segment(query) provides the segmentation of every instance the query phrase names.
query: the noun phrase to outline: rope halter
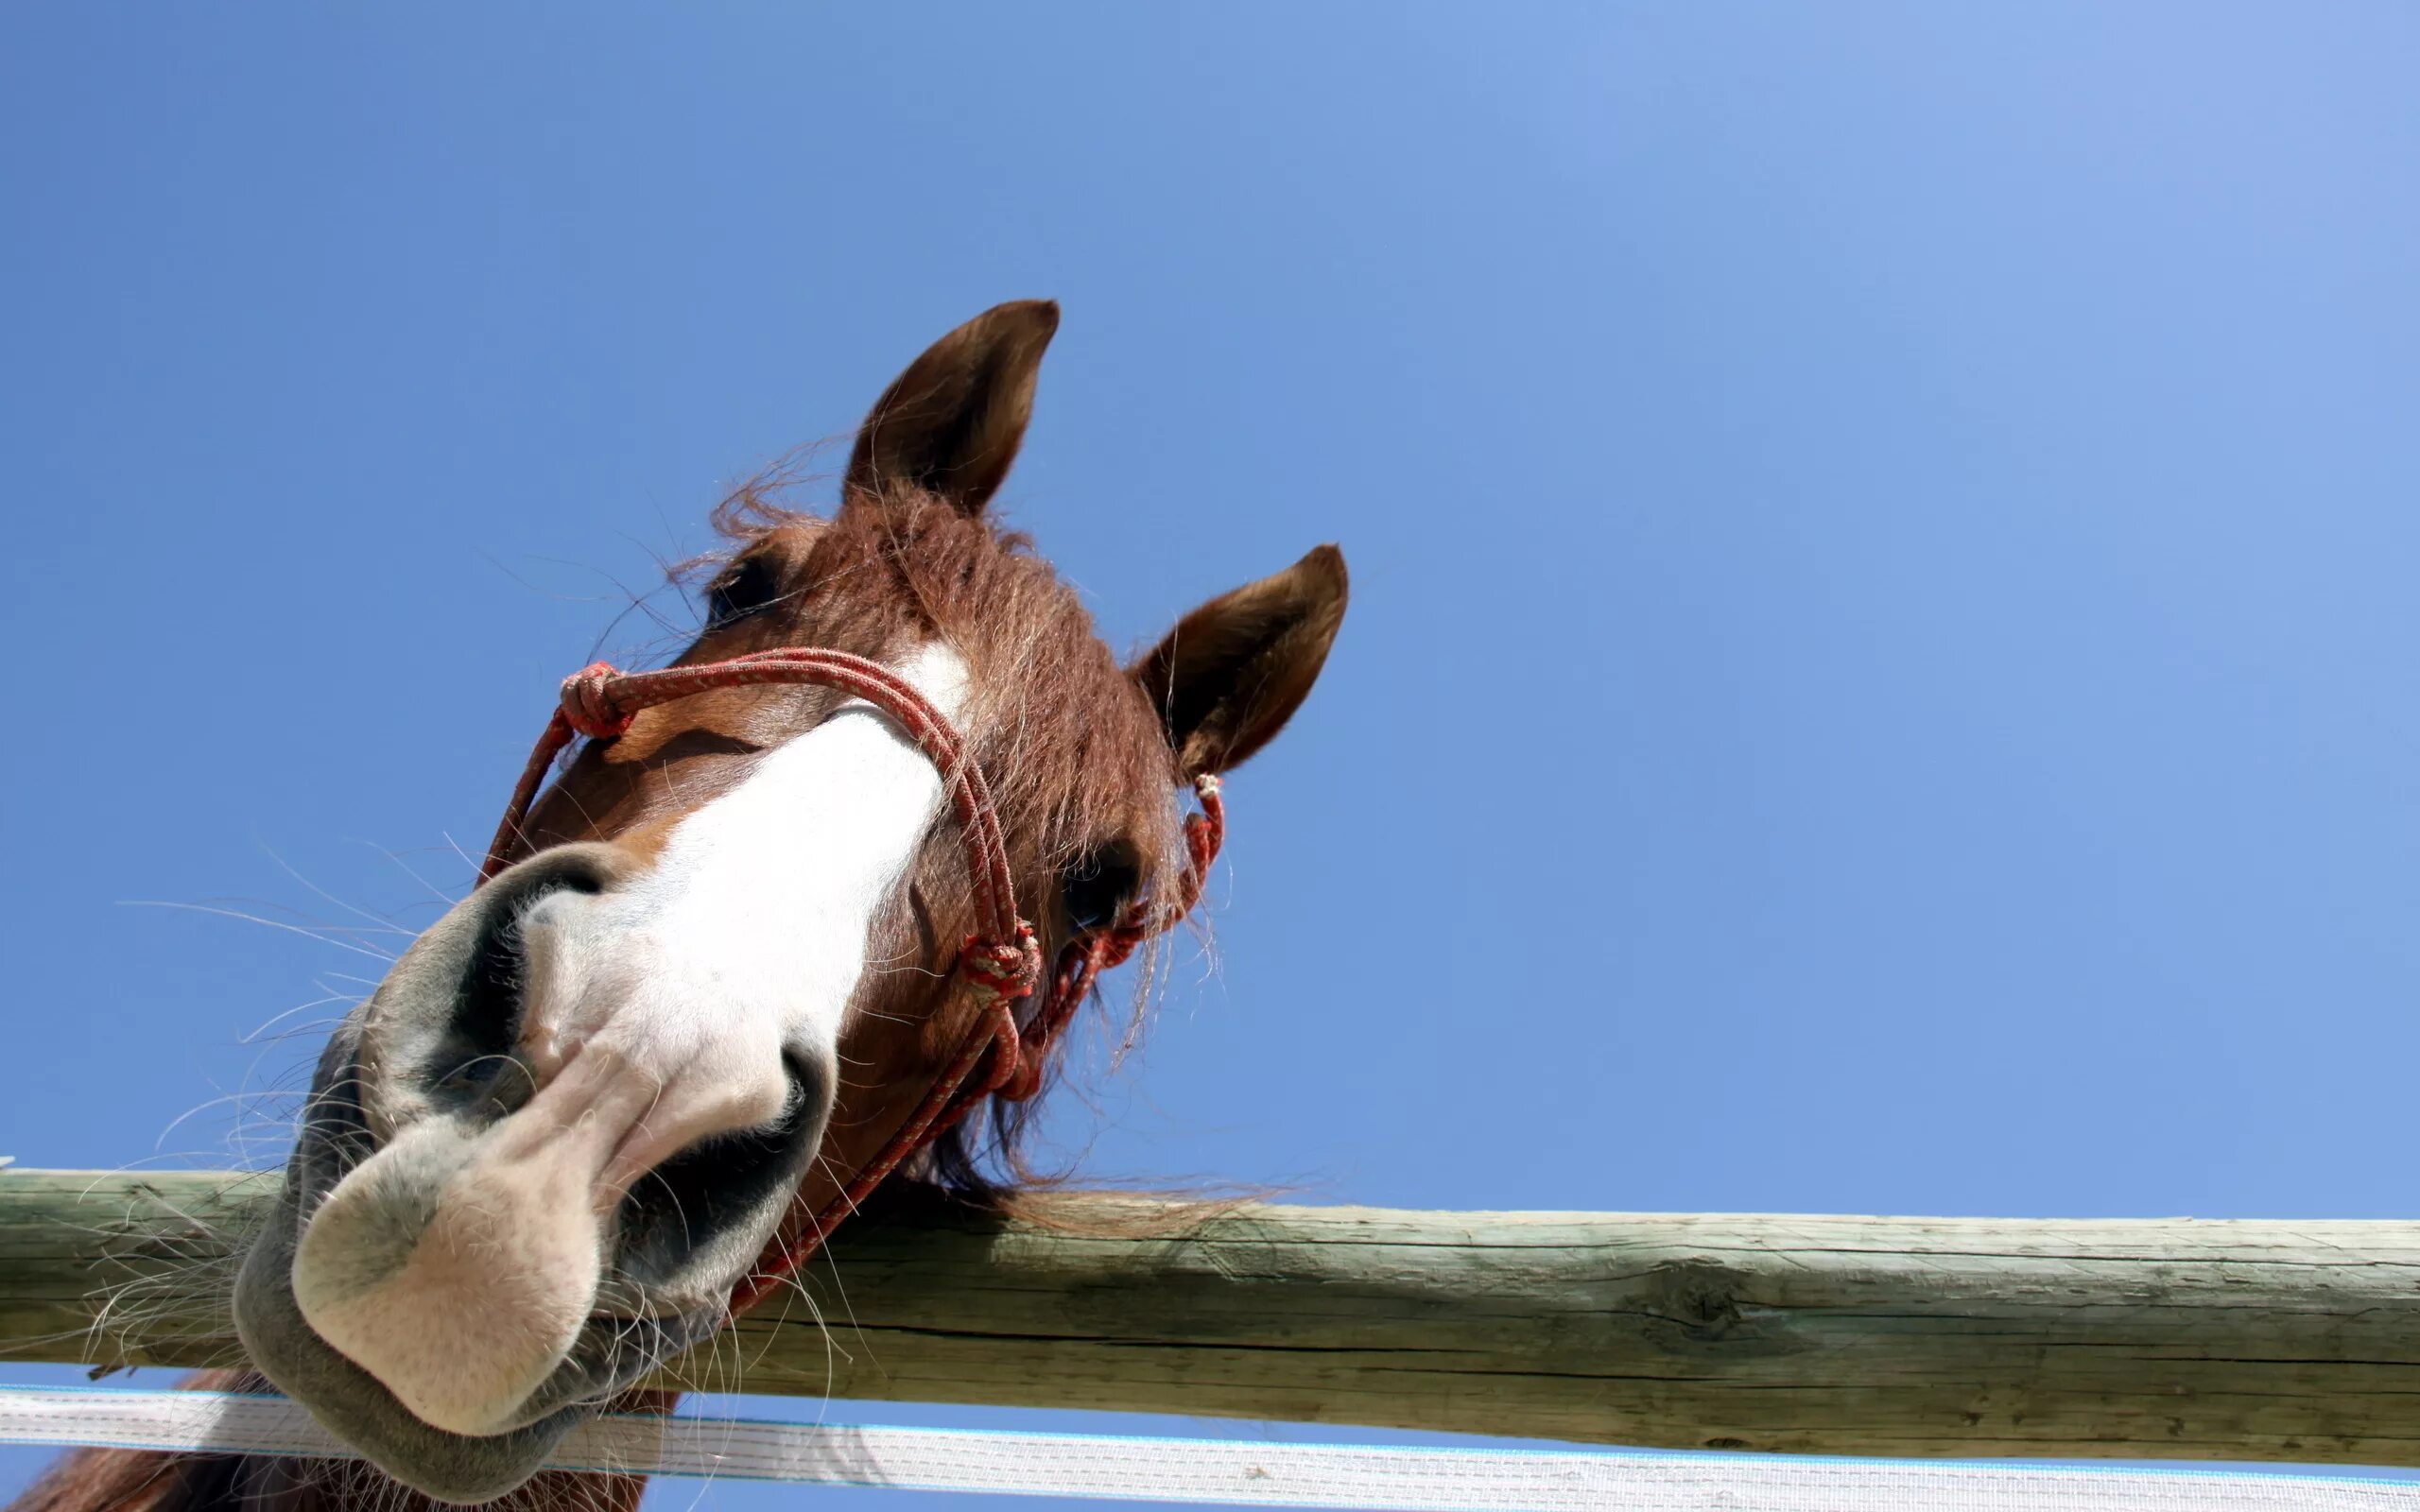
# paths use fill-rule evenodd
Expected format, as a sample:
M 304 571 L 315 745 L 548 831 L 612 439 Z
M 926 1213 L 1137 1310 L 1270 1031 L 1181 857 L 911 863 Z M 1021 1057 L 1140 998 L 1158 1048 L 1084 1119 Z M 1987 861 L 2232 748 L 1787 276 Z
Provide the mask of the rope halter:
M 1018 1005 L 1045 986 L 1037 934 L 1016 907 L 1009 853 L 990 788 L 951 721 L 913 685 L 877 662 L 846 652 L 788 646 L 688 666 L 633 673 L 596 662 L 563 680 L 559 703 L 519 779 L 478 875 L 482 885 L 503 870 L 524 840 L 523 827 L 556 759 L 577 737 L 603 741 L 620 737 L 643 710 L 715 689 L 781 684 L 832 687 L 870 703 L 895 721 L 940 771 L 955 817 L 973 885 L 978 929 L 960 944 L 955 984 L 977 1004 L 974 1024 L 950 1062 L 891 1140 L 821 1210 L 810 1212 L 796 1199 L 767 1249 L 735 1289 L 729 1308 L 734 1316 L 752 1306 L 815 1253 L 834 1228 L 899 1166 L 939 1139 L 989 1096 L 1022 1102 L 1040 1091 L 1050 1052 L 1098 974 L 1125 961 L 1143 941 L 1181 921 L 1193 909 L 1224 836 L 1224 807 L 1217 776 L 1203 775 L 1194 784 L 1201 809 L 1184 821 L 1187 863 L 1175 898 L 1160 904 L 1137 900 L 1110 926 L 1078 934 L 1062 950 L 1038 1010 L 1021 1029 Z

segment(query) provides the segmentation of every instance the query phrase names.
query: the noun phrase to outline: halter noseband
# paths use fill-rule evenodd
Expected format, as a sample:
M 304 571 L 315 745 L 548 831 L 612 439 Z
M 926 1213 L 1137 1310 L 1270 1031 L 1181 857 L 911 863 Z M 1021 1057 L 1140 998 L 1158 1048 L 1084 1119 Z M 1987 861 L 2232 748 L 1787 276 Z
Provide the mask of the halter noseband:
M 482 885 L 503 869 L 522 838 L 522 826 L 557 757 L 577 737 L 608 740 L 626 732 L 639 711 L 713 689 L 774 684 L 811 684 L 836 688 L 872 704 L 896 721 L 940 771 L 955 812 L 973 885 L 979 928 L 960 945 L 955 974 L 980 1005 L 977 1022 L 952 1060 L 892 1138 L 822 1210 L 806 1214 L 796 1204 L 730 1301 L 734 1316 L 755 1304 L 815 1252 L 834 1228 L 902 1163 L 941 1137 L 988 1096 L 1021 1102 L 1038 1092 L 1052 1046 L 1098 974 L 1121 963 L 1146 939 L 1173 926 L 1191 911 L 1223 839 L 1224 807 L 1216 775 L 1195 780 L 1201 810 L 1185 820 L 1187 865 L 1175 899 L 1157 904 L 1138 900 L 1108 928 L 1080 933 L 1063 948 L 1039 1011 L 1021 1030 L 1016 1006 L 1042 985 L 1042 961 L 1034 929 L 1017 911 L 1008 850 L 989 787 L 949 719 L 912 685 L 881 664 L 848 653 L 805 646 L 755 652 L 716 662 L 631 674 L 597 662 L 564 679 L 560 701 L 517 783 L 478 875 Z

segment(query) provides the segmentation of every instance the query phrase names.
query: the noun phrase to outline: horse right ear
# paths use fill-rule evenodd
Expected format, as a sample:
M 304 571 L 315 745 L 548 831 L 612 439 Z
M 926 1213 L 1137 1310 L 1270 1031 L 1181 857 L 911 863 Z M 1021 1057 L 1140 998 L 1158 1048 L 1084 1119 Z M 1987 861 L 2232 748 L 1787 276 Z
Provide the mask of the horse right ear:
M 1184 616 L 1166 639 L 1130 671 L 1160 714 L 1185 781 L 1238 766 L 1275 736 L 1306 697 L 1326 659 L 1347 606 L 1348 581 L 1343 556 L 1334 544 L 1318 546 L 1288 569 L 1213 599 Z
M 940 338 L 883 393 L 858 431 L 845 477 L 844 499 L 879 501 L 892 489 L 902 487 L 941 496 L 969 517 L 979 514 L 1005 478 L 1018 453 L 1030 415 L 1040 363 L 1059 323 L 1058 306 L 1049 301 L 1021 301 L 996 306 Z

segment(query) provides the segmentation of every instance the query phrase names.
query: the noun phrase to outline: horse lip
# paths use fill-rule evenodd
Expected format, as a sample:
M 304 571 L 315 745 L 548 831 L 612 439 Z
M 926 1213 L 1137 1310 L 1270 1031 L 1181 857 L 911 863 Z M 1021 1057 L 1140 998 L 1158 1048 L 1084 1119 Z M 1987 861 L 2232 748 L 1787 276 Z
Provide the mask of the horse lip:
M 239 1332 L 256 1368 L 333 1433 L 394 1479 L 441 1502 L 470 1504 L 494 1501 L 527 1481 L 570 1429 L 606 1410 L 614 1397 L 654 1368 L 669 1351 L 688 1342 L 685 1330 L 651 1325 L 634 1341 L 630 1319 L 583 1329 L 570 1357 L 510 1415 L 512 1425 L 491 1435 L 459 1435 L 432 1426 L 406 1410 L 389 1388 L 311 1332 L 293 1299 L 290 1282 L 291 1229 L 264 1235 L 238 1280 L 236 1315 Z
M 309 1411 L 323 1426 L 390 1476 L 439 1501 L 466 1504 L 494 1500 L 527 1481 L 569 1429 L 595 1411 L 577 1400 L 496 1436 L 475 1437 L 446 1433 L 414 1417 L 378 1381 L 319 1337 L 302 1316 L 291 1287 L 292 1254 L 300 1221 L 297 1185 L 289 1181 L 269 1224 L 246 1256 L 235 1286 L 234 1315 L 239 1336 L 256 1370 Z
M 600 1290 L 614 1290 L 627 1299 L 628 1312 L 602 1305 L 589 1314 L 565 1358 L 529 1399 L 540 1399 L 563 1376 L 580 1369 L 583 1362 L 609 1364 L 615 1353 L 638 1349 L 648 1357 L 644 1371 L 650 1371 L 715 1330 L 725 1319 L 720 1307 L 708 1305 L 671 1314 L 651 1305 L 627 1276 L 616 1275 L 610 1260 L 600 1280 Z M 291 1237 L 296 1241 L 313 1211 L 337 1183 L 376 1150 L 345 1148 L 354 1143 L 314 1125 L 308 1121 L 294 1154 L 301 1156 L 306 1143 L 324 1142 L 332 1158 L 302 1197 Z M 352 1127 L 369 1131 L 358 1091 L 362 1074 L 356 1057 L 315 1102 L 315 1109 L 332 1104 L 353 1120 Z M 377 1148 L 388 1142 L 372 1134 Z M 611 1377 L 621 1372 L 610 1368 L 602 1372 Z M 642 1344 L 632 1344 L 634 1330 Z
M 268 1223 L 245 1254 L 233 1291 L 237 1332 L 255 1369 L 386 1473 L 438 1501 L 464 1504 L 492 1501 L 525 1484 L 571 1428 L 605 1410 L 613 1398 L 721 1321 L 714 1308 L 672 1316 L 589 1318 L 567 1357 L 511 1415 L 514 1424 L 493 1435 L 466 1435 L 436 1428 L 408 1412 L 387 1386 L 320 1337 L 302 1317 L 291 1286 L 294 1249 L 309 1212 L 333 1186 L 377 1147 L 353 1091 L 357 1069 L 356 1036 L 340 1030 L 322 1056 L 318 1086 Z

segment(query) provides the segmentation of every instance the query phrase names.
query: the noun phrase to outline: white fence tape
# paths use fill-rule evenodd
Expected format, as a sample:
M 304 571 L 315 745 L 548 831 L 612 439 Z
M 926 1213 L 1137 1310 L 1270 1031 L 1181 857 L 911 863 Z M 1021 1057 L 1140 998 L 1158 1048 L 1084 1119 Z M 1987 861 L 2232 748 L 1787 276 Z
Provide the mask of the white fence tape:
M 1733 1454 L 1507 1451 L 1133 1437 L 788 1423 L 759 1420 L 609 1416 L 574 1430 L 548 1464 L 562 1469 L 809 1484 L 1247 1505 L 1442 1512 L 2420 1512 L 2420 1483 L 2256 1473 L 2044 1468 L 2014 1464 L 1773 1457 Z M 352 1457 L 302 1409 L 284 1398 L 215 1393 L 0 1387 L 0 1443 Z

